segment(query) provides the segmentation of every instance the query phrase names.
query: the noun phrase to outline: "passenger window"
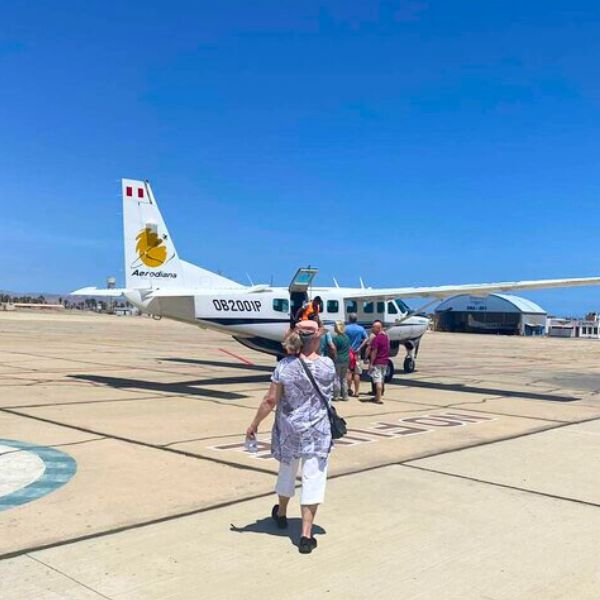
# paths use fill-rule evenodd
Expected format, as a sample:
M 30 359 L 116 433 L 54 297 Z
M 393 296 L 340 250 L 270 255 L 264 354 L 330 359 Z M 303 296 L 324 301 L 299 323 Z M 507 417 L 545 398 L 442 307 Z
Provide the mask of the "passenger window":
M 349 313 L 356 313 L 358 309 L 357 304 L 357 302 L 353 300 L 350 300 L 346 302 L 346 312 Z
M 369 314 L 373 313 L 374 311 L 374 303 L 372 302 L 365 302 L 363 306 L 363 312 Z
M 289 312 L 289 301 L 286 299 L 276 298 L 274 299 L 273 300 L 273 310 L 286 313 Z
M 327 312 L 330 313 L 338 313 L 339 311 L 339 302 L 336 300 L 328 300 L 327 303 Z
M 398 314 L 398 310 L 396 306 L 393 302 L 389 301 L 387 304 L 388 312 L 388 314 Z
M 377 302 L 377 313 L 379 313 L 383 314 L 385 309 L 385 302 L 381 301 Z

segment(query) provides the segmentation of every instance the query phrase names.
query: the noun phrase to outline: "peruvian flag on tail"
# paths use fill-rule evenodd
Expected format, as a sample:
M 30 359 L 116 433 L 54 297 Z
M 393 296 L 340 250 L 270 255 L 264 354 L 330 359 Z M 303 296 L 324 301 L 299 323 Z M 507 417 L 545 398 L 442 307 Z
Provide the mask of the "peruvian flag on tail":
M 135 197 L 139 199 L 145 199 L 145 191 L 144 186 L 135 185 L 137 186 L 131 185 L 125 185 L 125 196 L 131 198 Z

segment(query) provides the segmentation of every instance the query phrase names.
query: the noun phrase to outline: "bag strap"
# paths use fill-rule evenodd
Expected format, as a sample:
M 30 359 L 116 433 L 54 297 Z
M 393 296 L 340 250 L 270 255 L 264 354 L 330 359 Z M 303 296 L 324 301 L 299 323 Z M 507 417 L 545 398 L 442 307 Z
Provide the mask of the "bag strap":
M 330 406 L 320 388 L 315 380 L 313 375 L 304 360 L 300 357 L 298 357 L 301 363 L 303 368 L 317 393 L 323 402 L 328 412 L 329 412 Z

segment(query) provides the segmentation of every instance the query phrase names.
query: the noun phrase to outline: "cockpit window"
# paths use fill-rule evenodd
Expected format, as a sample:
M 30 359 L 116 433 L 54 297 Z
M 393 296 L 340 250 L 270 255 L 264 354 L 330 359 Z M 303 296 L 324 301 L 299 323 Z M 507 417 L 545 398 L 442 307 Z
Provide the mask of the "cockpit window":
M 398 298 L 394 300 L 399 309 L 401 313 L 409 313 L 411 310 L 406 303 L 404 303 L 402 299 Z
M 388 314 L 398 314 L 398 309 L 395 303 L 389 300 L 387 304 Z

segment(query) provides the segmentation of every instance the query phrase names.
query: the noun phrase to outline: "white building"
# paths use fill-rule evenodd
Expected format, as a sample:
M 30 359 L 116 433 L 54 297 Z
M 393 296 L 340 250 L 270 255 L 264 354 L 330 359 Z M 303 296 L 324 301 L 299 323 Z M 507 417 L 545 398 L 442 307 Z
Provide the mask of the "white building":
M 600 339 L 600 318 L 598 314 L 594 313 L 590 313 L 583 319 L 572 319 L 548 318 L 547 325 L 548 335 L 552 337 L 572 337 L 592 339 Z
M 578 321 L 578 326 L 576 327 L 576 331 L 578 330 L 578 336 L 576 332 L 576 337 L 600 339 L 599 329 L 600 324 L 597 316 L 595 314 L 593 319 L 582 319 Z

